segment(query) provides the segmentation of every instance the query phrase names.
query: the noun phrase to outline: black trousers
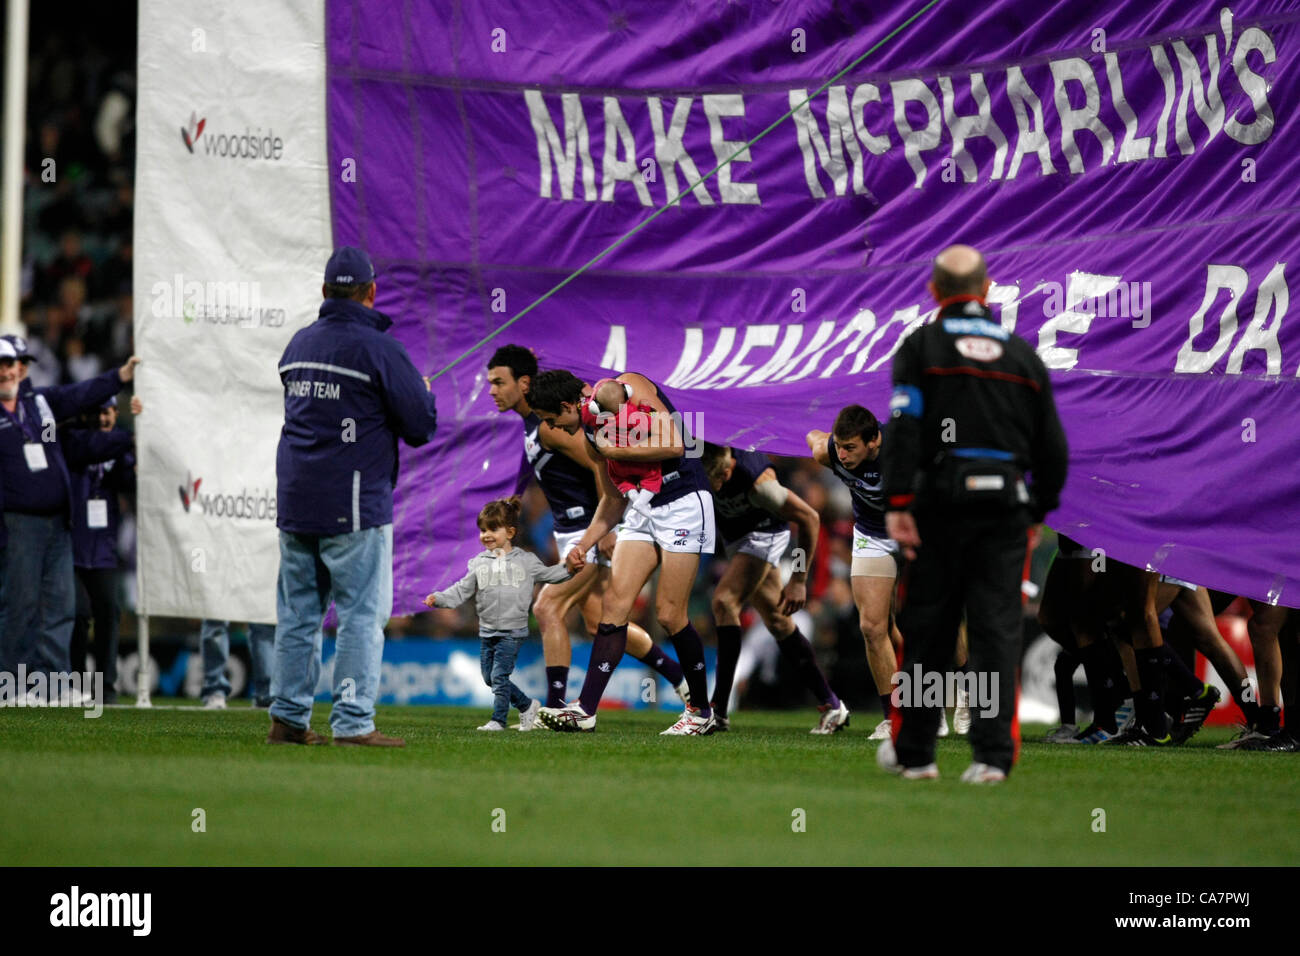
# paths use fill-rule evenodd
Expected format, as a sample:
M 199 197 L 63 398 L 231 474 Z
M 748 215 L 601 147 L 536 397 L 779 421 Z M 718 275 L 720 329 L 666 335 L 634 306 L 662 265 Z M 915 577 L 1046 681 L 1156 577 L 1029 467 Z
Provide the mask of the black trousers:
M 106 694 L 114 691 L 117 679 L 119 612 L 117 600 L 118 569 L 92 569 L 79 567 L 75 569 L 76 583 L 76 609 L 70 651 L 72 672 L 84 673 L 88 643 L 92 620 L 98 670 L 104 673 L 104 687 Z
M 1021 586 L 1030 519 L 1024 510 L 975 513 L 933 508 L 915 513 L 922 544 L 909 570 L 904 605 L 897 621 L 904 640 L 904 670 L 914 691 L 909 706 L 900 707 L 901 725 L 896 742 L 897 757 L 902 766 L 917 767 L 933 762 L 941 709 L 922 705 L 915 678 L 918 663 L 922 675 L 947 675 L 951 671 L 963 610 L 966 616 L 969 653 L 967 670 L 977 681 L 972 698 L 970 740 L 974 760 L 1009 772 L 1015 755 L 1011 731 L 1016 705 L 1017 674 L 1022 642 L 1022 609 Z

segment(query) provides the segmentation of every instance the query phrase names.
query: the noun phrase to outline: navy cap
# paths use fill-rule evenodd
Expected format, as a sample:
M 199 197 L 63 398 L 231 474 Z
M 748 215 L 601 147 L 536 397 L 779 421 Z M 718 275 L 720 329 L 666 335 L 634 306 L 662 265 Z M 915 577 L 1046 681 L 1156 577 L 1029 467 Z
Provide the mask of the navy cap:
M 116 396 L 112 396 L 100 405 L 100 409 L 116 408 L 118 404 Z
M 9 336 L 0 337 L 0 359 L 18 360 L 18 355 L 13 345 L 9 340 Z
M 367 254 L 358 248 L 350 246 L 344 246 L 335 250 L 328 261 L 325 272 L 325 283 L 341 285 L 365 285 L 374 280 L 375 274 L 371 261 Z
M 11 334 L 0 336 L 2 340 L 10 345 L 13 351 L 13 356 L 24 361 L 37 361 L 36 357 L 30 353 L 26 341 L 23 337 Z

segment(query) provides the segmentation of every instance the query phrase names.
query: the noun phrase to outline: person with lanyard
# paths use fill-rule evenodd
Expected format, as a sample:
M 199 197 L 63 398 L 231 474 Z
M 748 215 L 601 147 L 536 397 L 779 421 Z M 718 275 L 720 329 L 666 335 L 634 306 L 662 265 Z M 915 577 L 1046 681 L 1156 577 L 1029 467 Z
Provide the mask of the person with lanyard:
M 119 606 L 118 601 L 119 578 L 117 540 L 121 522 L 120 495 L 134 493 L 136 483 L 133 433 L 117 427 L 117 399 L 113 396 L 98 409 L 95 430 L 110 443 L 104 451 L 113 455 L 107 460 L 72 468 L 73 505 L 72 510 L 73 561 L 76 579 L 76 610 L 71 640 L 71 665 L 73 672 L 84 672 L 90 635 L 94 636 L 97 671 L 104 673 L 104 704 L 116 703 Z M 131 413 L 138 416 L 143 409 L 138 397 L 131 398 Z
M 1029 529 L 1057 507 L 1068 464 L 1067 440 L 1056 411 L 1049 374 L 1032 346 L 994 321 L 985 301 L 990 283 L 982 254 L 967 245 L 946 248 L 935 260 L 929 290 L 939 305 L 935 320 L 914 330 L 902 342 L 894 358 L 890 422 L 885 442 L 884 489 L 887 502 L 886 529 L 911 564 L 899 624 L 905 639 L 903 674 L 921 673 L 921 684 L 949 669 L 964 612 L 971 670 L 992 680 L 986 699 L 972 702 L 972 761 L 961 781 L 985 785 L 1005 780 L 1017 755 L 1016 697 L 1022 630 L 1021 584 Z M 942 712 L 917 693 L 902 701 L 893 736 L 876 751 L 879 766 L 906 779 L 936 779 L 935 740 Z
M 138 359 L 133 356 L 120 369 L 109 371 L 70 390 L 21 388 L 21 359 L 11 339 L 0 339 L 0 482 L 0 505 L 3 509 L 3 526 L 0 530 L 0 564 L 3 568 L 3 607 L 0 611 L 0 670 L 12 671 L 22 662 L 33 672 L 57 673 L 70 671 L 70 643 L 75 604 L 73 554 L 70 523 L 73 498 L 71 477 L 57 423 L 84 410 L 73 402 L 102 403 L 133 379 Z M 85 443 L 69 438 L 69 444 L 87 462 L 102 451 L 99 438 Z

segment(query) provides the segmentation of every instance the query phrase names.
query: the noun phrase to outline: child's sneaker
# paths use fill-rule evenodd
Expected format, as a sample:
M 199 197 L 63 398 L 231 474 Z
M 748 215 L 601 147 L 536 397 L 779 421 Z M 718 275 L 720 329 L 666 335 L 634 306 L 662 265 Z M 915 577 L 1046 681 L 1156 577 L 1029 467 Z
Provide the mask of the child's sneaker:
M 495 720 L 490 720 L 485 724 L 478 727 L 477 730 L 482 731 L 503 731 L 507 728 L 502 724 Z
M 517 729 L 522 732 L 528 732 L 535 728 L 537 720 L 537 716 L 541 708 L 540 702 L 534 698 L 526 710 L 520 712 L 520 723 Z

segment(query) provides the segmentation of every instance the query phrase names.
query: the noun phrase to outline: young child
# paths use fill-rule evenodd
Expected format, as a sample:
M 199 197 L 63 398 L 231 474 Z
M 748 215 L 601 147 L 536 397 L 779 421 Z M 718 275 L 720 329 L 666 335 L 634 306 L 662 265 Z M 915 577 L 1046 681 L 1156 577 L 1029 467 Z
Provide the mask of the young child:
M 510 679 L 520 644 L 529 635 L 528 620 L 535 582 L 559 583 L 572 577 L 563 565 L 547 566 L 534 554 L 512 547 L 520 512 L 520 500 L 518 496 L 487 502 L 476 519 L 485 551 L 468 560 L 468 573 L 452 587 L 429 594 L 423 602 L 430 607 L 456 608 L 474 596 L 479 623 L 482 677 L 496 695 L 491 720 L 476 729 L 483 731 L 504 731 L 510 706 L 520 710 L 520 731 L 532 731 L 541 703 L 528 697 Z
M 595 384 L 591 396 L 584 400 L 580 412 L 583 424 L 591 429 L 613 424 L 613 440 L 618 447 L 627 447 L 639 439 L 635 436 L 649 436 L 652 408 L 646 405 L 630 403 L 628 387 L 612 379 L 603 379 Z M 662 488 L 662 471 L 658 462 L 631 462 L 606 459 L 607 474 L 621 494 L 628 499 L 633 509 L 647 515 L 650 511 L 650 501 Z

